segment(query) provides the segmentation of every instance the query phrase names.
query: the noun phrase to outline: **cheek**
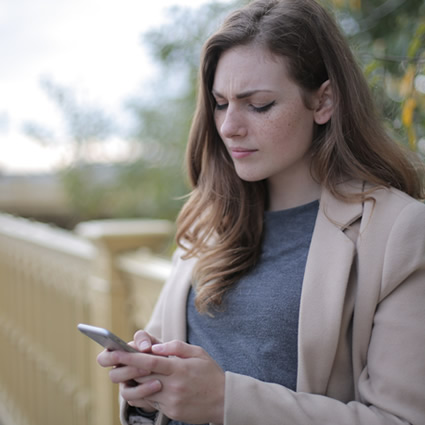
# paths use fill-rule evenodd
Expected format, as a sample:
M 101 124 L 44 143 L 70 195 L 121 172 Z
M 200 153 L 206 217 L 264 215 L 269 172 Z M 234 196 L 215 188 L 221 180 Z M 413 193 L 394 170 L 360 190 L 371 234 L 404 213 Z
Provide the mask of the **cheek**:
M 259 135 L 268 146 L 272 147 L 276 155 L 287 154 L 290 152 L 299 153 L 307 151 L 311 145 L 313 137 L 313 130 L 314 126 L 313 121 L 309 115 L 305 114 L 301 114 L 295 110 L 282 115 L 278 118 L 270 121 L 259 129 Z
M 295 125 L 296 115 L 289 112 L 284 114 L 280 114 L 275 117 L 271 117 L 267 122 L 263 123 L 260 130 L 260 134 L 263 134 L 267 139 L 269 143 L 275 145 L 279 145 L 283 144 L 290 139 L 293 134 L 295 129 Z
M 285 131 L 288 135 L 292 135 L 294 137 L 300 138 L 300 142 L 307 141 L 311 138 L 313 133 L 314 123 L 313 115 L 310 110 L 301 109 L 297 109 L 293 108 L 295 109 L 291 111 L 286 115 L 286 120 L 284 128 L 282 128 L 282 131 Z

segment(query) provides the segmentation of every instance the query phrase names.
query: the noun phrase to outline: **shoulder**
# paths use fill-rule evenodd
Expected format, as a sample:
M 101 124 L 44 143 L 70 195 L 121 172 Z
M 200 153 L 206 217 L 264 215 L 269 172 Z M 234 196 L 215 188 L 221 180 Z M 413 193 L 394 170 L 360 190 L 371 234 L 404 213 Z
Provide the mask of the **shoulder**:
M 391 188 L 377 188 L 370 194 L 370 199 L 365 202 L 364 209 L 364 214 L 368 221 L 371 220 L 375 222 L 379 220 L 392 226 L 399 221 L 409 225 L 408 227 L 414 226 L 425 228 L 425 204 L 398 190 L 390 187 Z
M 396 206 L 403 208 L 409 205 L 421 209 L 425 209 L 425 205 L 424 203 L 413 198 L 407 194 L 399 190 L 392 187 L 386 188 L 381 187 L 375 189 L 372 193 L 372 197 L 378 202 Z
M 384 232 L 391 228 L 394 222 L 403 217 L 415 217 L 422 222 L 425 218 L 425 204 L 394 188 L 390 187 L 376 187 L 358 180 L 350 180 L 338 185 L 337 192 L 342 196 L 337 196 L 332 192 L 325 188 L 323 189 L 320 208 L 323 218 L 329 220 L 343 231 L 348 228 L 351 224 L 361 220 L 361 233 L 366 231 L 374 233 L 382 231 Z
M 339 223 L 350 225 L 355 222 L 359 224 L 357 234 L 357 246 L 358 254 L 362 264 L 368 264 L 368 267 L 376 269 L 383 268 L 391 272 L 398 267 L 402 270 L 408 269 L 404 266 L 410 264 L 410 271 L 417 267 L 424 267 L 425 257 L 425 204 L 392 187 L 376 187 L 357 181 L 349 181 L 342 186 L 343 193 L 354 198 L 366 192 L 366 199 L 362 202 L 348 202 L 336 199 L 332 196 L 327 196 L 327 211 L 330 218 L 337 217 Z M 344 232 L 350 226 L 339 226 Z
M 369 271 L 373 268 L 379 269 L 381 274 L 381 300 L 409 276 L 419 276 L 418 271 L 421 270 L 420 274 L 424 279 L 425 263 L 425 204 L 394 188 L 378 188 L 371 195 L 372 200 L 365 202 L 363 215 L 358 244 L 359 253 L 363 263 L 367 263 Z
M 374 201 L 372 206 L 368 206 L 369 215 L 375 224 L 379 221 L 387 224 L 387 226 L 392 226 L 388 229 L 389 237 L 389 241 L 395 237 L 405 239 L 408 243 L 403 247 L 406 249 L 418 240 L 425 248 L 425 204 L 394 188 L 389 189 L 378 189 L 373 195 Z
M 404 237 L 410 237 L 415 234 L 425 238 L 425 204 L 398 190 L 390 187 L 391 188 L 374 188 L 364 203 L 363 208 L 362 226 L 360 232 L 365 236 L 369 234 L 387 241 L 391 242 L 391 236 Z

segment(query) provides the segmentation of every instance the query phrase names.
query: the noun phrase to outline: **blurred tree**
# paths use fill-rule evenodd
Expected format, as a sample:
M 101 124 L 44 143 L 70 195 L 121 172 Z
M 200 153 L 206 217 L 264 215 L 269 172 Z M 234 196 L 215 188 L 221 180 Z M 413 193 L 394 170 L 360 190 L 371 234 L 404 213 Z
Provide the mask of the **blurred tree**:
M 129 101 L 129 107 L 134 113 L 138 123 L 135 136 L 142 144 L 143 157 L 140 161 L 147 161 L 152 165 L 149 172 L 137 162 L 127 169 L 126 180 L 131 187 L 141 187 L 144 194 L 144 200 L 148 201 L 149 215 L 174 219 L 182 204 L 182 198 L 188 191 L 183 170 L 185 148 L 196 101 L 197 78 L 201 48 L 205 40 L 217 27 L 230 10 L 249 2 L 245 0 L 234 0 L 224 3 L 213 1 L 205 4 L 196 9 L 174 6 L 168 10 L 168 20 L 163 26 L 148 32 L 142 36 L 142 42 L 147 45 L 152 56 L 157 65 L 157 76 L 143 96 L 139 96 Z
M 59 109 L 65 125 L 65 136 L 59 136 L 43 125 L 32 122 L 26 122 L 24 125 L 24 132 L 44 144 L 51 144 L 55 143 L 59 140 L 69 144 L 72 149 L 71 162 L 76 163 L 84 162 L 84 150 L 90 142 L 104 140 L 116 131 L 116 126 L 111 116 L 109 116 L 100 108 L 77 99 L 76 93 L 74 89 L 54 82 L 48 78 L 43 78 L 40 83 L 42 88 Z
M 324 0 L 325 4 L 331 5 L 336 11 L 336 16 L 347 36 L 363 68 L 388 127 L 389 131 L 393 132 L 397 140 L 405 144 L 425 157 L 425 0 Z
M 183 173 L 184 151 L 195 106 L 196 86 L 201 45 L 231 10 L 246 4 L 250 0 L 231 0 L 224 3 L 212 0 L 196 9 L 177 7 L 169 9 L 167 22 L 162 26 L 144 34 L 142 40 L 148 47 L 157 67 L 156 78 L 143 87 L 143 91 L 128 101 L 128 107 L 133 113 L 137 123 L 135 133 L 131 136 L 140 142 L 140 153 L 129 163 L 111 167 L 105 172 L 81 162 L 64 173 L 66 187 L 74 206 L 75 213 L 82 219 L 105 217 L 140 216 L 174 219 L 182 204 L 183 197 L 189 189 Z M 408 145 L 413 150 L 425 149 L 425 0 L 318 0 L 334 12 L 365 72 L 388 128 L 400 142 Z M 68 124 L 69 131 L 76 143 L 76 153 L 90 137 L 103 138 L 113 130 L 103 114 L 77 105 L 71 91 L 46 83 L 46 91 L 59 106 Z M 50 133 L 34 125 L 26 128 L 34 136 L 46 140 Z
M 71 209 L 69 221 L 71 225 L 78 221 L 110 216 L 117 213 L 111 205 L 109 197 L 115 179 L 110 177 L 116 173 L 111 167 L 88 164 L 86 157 L 91 145 L 107 139 L 117 132 L 117 126 L 112 117 L 108 115 L 99 107 L 88 103 L 78 97 L 74 89 L 54 82 L 44 77 L 41 81 L 41 85 L 48 97 L 57 105 L 64 123 L 64 134 L 59 134 L 42 124 L 34 122 L 26 122 L 23 129 L 26 134 L 45 145 L 64 143 L 70 147 L 70 156 L 67 160 L 67 164 L 59 173 Z
M 65 189 L 72 206 L 73 221 L 110 217 L 139 216 L 174 219 L 182 204 L 182 198 L 188 191 L 183 172 L 184 150 L 195 105 L 196 83 L 201 45 L 229 10 L 245 2 L 240 0 L 223 3 L 213 1 L 198 8 L 173 7 L 168 10 L 168 21 L 164 26 L 144 34 L 142 38 L 157 65 L 157 77 L 143 88 L 143 93 L 128 101 L 128 107 L 134 114 L 137 123 L 135 133 L 129 137 L 138 140 L 141 147 L 140 152 L 131 162 L 101 166 L 88 163 L 84 157 L 85 146 L 93 140 L 103 140 L 115 132 L 111 117 L 107 117 L 101 110 L 77 101 L 74 90 L 59 85 L 47 80 L 42 81 L 42 86 L 51 100 L 55 102 L 63 116 L 74 151 L 72 164 L 61 173 Z M 27 123 L 25 130 L 31 136 L 45 144 L 58 139 L 52 131 L 36 123 Z
M 245 0 L 235 0 L 224 4 L 213 1 L 196 10 L 175 7 L 169 11 L 171 19 L 167 25 L 145 34 L 143 40 L 148 46 L 158 66 L 158 77 L 152 86 L 151 95 L 134 99 L 130 106 L 137 116 L 139 124 L 137 135 L 144 147 L 144 151 L 151 156 L 152 164 L 157 163 L 156 180 L 145 181 L 141 175 L 146 171 L 135 163 L 127 176 L 133 185 L 142 184 L 146 189 L 161 181 L 159 189 L 152 186 L 151 193 L 158 196 L 151 206 L 160 208 L 157 214 L 163 215 L 166 210 L 169 218 L 177 212 L 181 204 L 168 202 L 171 196 L 183 195 L 187 189 L 182 178 L 181 167 L 185 145 L 195 104 L 196 83 L 200 51 L 203 42 L 228 12 L 249 2 Z M 348 39 L 370 83 L 378 106 L 381 111 L 388 129 L 402 143 L 408 144 L 412 150 L 417 150 L 420 143 L 425 144 L 425 42 L 425 0 L 320 0 L 324 5 L 331 8 Z

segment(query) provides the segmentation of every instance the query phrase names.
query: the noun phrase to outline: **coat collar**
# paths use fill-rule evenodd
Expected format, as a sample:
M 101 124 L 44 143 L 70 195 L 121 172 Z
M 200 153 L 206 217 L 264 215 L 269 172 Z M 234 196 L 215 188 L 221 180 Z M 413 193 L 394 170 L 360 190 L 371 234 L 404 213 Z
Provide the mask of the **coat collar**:
M 328 382 L 337 350 L 345 303 L 348 284 L 356 249 L 354 238 L 350 235 L 350 226 L 362 216 L 363 205 L 359 202 L 353 203 L 345 202 L 334 197 L 327 189 L 323 189 L 320 201 L 320 206 L 307 260 L 302 291 L 299 320 L 298 353 L 298 373 L 297 390 L 305 392 L 324 393 Z M 340 189 L 346 193 L 357 193 L 362 190 L 360 183 L 354 182 L 342 185 Z

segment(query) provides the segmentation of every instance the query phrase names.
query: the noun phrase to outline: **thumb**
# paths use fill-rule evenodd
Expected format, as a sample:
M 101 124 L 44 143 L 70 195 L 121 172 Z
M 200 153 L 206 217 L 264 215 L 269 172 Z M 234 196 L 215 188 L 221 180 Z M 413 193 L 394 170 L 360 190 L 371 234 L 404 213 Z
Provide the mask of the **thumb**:
M 157 354 L 163 356 L 174 356 L 182 358 L 198 357 L 202 357 L 204 350 L 200 347 L 188 344 L 182 341 L 174 340 L 174 341 L 158 344 L 152 346 L 152 353 Z
M 152 344 L 159 343 L 160 341 L 155 338 L 151 335 L 145 331 L 141 330 L 140 330 L 135 333 L 134 338 L 134 343 L 139 350 L 143 352 L 150 352 L 151 350 Z

